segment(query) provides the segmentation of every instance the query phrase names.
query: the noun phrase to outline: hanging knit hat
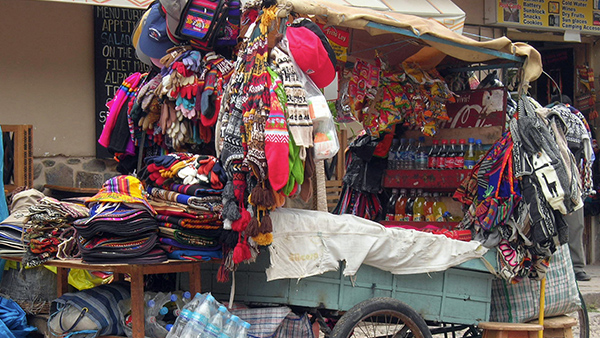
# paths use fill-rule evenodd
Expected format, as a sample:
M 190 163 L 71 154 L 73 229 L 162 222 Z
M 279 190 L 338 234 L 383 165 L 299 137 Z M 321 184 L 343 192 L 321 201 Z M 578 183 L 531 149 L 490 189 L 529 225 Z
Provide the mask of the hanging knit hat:
M 289 175 L 289 137 L 286 120 L 281 104 L 276 94 L 275 89 L 281 81 L 273 78 L 272 81 L 269 81 L 270 85 L 271 106 L 270 113 L 265 126 L 265 151 L 268 167 L 268 178 L 274 190 L 278 191 L 286 185 Z
M 282 79 L 287 99 L 286 108 L 288 119 L 288 124 L 290 133 L 299 147 L 306 148 L 313 146 L 313 139 L 312 130 L 313 124 L 310 117 L 309 108 L 306 97 L 306 93 L 295 67 L 291 59 L 280 46 L 284 47 L 281 43 L 274 47 L 271 52 L 271 59 Z M 306 149 L 301 149 L 299 156 L 302 161 L 305 157 Z

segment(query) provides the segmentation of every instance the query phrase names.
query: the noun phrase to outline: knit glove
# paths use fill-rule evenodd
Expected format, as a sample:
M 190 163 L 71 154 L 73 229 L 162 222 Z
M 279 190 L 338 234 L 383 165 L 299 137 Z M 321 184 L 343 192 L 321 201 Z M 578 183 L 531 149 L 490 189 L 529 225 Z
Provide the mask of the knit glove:
M 182 58 L 182 62 L 188 70 L 189 70 L 195 73 L 199 71 L 202 65 L 201 59 L 202 57 L 201 53 L 198 51 L 194 50 L 185 54 Z

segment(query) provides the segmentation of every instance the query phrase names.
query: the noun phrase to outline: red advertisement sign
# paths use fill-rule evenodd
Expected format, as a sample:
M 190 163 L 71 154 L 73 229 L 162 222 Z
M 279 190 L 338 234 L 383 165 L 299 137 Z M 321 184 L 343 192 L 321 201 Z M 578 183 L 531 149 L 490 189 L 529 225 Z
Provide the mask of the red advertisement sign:
M 499 126 L 504 126 L 506 119 L 505 115 L 507 96 L 508 94 L 505 88 L 488 88 L 484 89 L 478 89 L 473 91 L 461 92 L 456 93 L 458 96 L 455 103 L 446 103 L 447 113 L 451 120 L 445 123 L 440 127 L 452 129 L 457 128 Z

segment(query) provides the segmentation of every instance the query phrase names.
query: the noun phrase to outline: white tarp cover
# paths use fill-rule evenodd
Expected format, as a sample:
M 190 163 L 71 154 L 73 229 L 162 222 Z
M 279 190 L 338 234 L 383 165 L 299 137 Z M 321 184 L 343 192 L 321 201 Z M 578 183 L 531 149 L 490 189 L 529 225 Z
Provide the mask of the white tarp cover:
M 357 8 L 368 8 L 379 11 L 386 12 L 393 12 L 414 15 L 423 18 L 436 20 L 455 32 L 462 33 L 466 15 L 456 4 L 449 0 L 424 0 L 420 1 L 410 0 L 328 0 L 339 5 L 349 6 Z
M 270 248 L 271 265 L 266 271 L 268 281 L 287 278 L 298 279 L 321 274 L 339 269 L 339 261 L 345 261 L 344 277 L 355 275 L 361 264 L 369 265 L 394 274 L 414 274 L 441 271 L 460 264 L 468 260 L 482 257 L 488 251 L 477 241 L 466 242 L 451 239 L 446 236 L 399 228 L 387 228 L 378 223 L 349 214 L 337 215 L 319 211 L 287 208 L 280 208 L 270 214 L 273 225 L 273 242 Z

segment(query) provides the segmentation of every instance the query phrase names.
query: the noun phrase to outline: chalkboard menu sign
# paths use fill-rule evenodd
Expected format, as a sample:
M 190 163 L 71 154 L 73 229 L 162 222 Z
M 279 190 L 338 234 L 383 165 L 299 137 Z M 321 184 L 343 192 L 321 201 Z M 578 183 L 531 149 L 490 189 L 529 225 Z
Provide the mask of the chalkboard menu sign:
M 143 14 L 145 10 L 103 6 L 94 6 L 94 32 L 95 90 L 96 158 L 109 158 L 113 157 L 107 150 L 97 142 L 107 118 L 108 110 L 106 103 L 113 98 L 123 81 L 134 72 L 147 72 L 149 67 L 137 59 L 135 50 L 132 44 L 132 34 L 139 20 Z

